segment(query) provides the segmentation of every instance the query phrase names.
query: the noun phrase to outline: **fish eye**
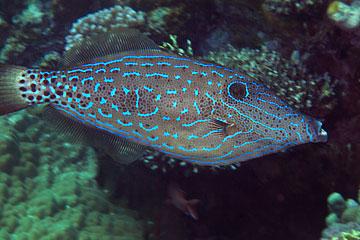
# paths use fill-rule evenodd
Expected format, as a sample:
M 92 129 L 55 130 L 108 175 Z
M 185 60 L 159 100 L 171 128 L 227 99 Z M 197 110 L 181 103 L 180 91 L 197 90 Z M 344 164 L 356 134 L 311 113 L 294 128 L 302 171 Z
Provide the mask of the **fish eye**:
M 228 93 L 230 97 L 237 101 L 241 100 L 243 98 L 247 97 L 249 93 L 248 92 L 246 84 L 241 82 L 233 82 L 229 84 L 228 89 Z

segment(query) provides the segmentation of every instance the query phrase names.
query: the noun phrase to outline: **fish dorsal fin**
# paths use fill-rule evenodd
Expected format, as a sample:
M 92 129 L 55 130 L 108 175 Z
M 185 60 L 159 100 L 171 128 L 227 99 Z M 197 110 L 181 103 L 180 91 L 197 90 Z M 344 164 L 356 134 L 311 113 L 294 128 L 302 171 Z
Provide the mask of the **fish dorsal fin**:
M 142 157 L 148 148 L 140 144 L 129 141 L 124 138 L 96 128 L 88 126 L 74 119 L 63 114 L 52 105 L 46 105 L 43 111 L 43 118 L 53 126 L 57 135 L 66 141 L 78 144 L 87 145 L 97 148 L 102 150 L 112 157 L 114 161 L 120 164 L 128 164 Z
M 140 50 L 159 51 L 158 45 L 139 31 L 135 29 L 119 28 L 117 30 L 94 36 L 89 39 L 85 39 L 80 42 L 72 47 L 68 50 L 64 52 L 62 59 L 60 60 L 59 67 L 61 68 L 65 68 L 86 63 L 95 59 L 104 58 L 107 56 L 122 53 L 120 52 L 138 51 Z

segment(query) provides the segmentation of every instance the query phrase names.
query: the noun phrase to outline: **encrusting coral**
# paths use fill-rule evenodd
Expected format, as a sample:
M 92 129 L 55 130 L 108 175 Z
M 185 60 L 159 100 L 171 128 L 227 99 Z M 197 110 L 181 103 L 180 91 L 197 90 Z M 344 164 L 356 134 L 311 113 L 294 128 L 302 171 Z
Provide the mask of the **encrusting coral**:
M 117 206 L 108 201 L 104 192 L 99 190 L 94 179 L 97 167 L 96 155 L 93 149 L 64 142 L 55 135 L 47 125 L 36 116 L 38 109 L 35 108 L 0 118 L 0 143 L 0 239 L 121 239 L 128 240 L 143 239 L 143 226 L 136 213 L 125 208 Z

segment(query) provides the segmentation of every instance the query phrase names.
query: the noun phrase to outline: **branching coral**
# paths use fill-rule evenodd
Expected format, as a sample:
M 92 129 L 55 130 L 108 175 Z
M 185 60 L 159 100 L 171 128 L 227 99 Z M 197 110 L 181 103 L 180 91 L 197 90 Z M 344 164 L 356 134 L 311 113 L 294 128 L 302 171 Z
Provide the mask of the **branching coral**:
M 66 37 L 66 43 L 65 50 L 69 49 L 76 43 L 77 43 L 85 38 L 92 36 L 122 27 L 130 27 L 139 26 L 144 24 L 145 18 L 145 13 L 141 12 L 142 11 L 137 12 L 129 7 L 123 7 L 118 5 L 116 6 L 93 13 L 79 19 L 73 24 L 70 30 L 70 34 Z

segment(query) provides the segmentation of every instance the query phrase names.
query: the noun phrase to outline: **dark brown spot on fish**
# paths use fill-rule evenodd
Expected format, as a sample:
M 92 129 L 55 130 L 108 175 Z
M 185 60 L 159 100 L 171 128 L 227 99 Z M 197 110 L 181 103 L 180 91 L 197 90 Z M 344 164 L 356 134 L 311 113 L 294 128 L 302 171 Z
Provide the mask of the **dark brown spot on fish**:
M 24 84 L 26 82 L 24 81 L 26 80 L 23 79 L 19 80 L 19 82 L 20 84 Z
M 81 94 L 78 93 L 76 96 L 76 98 L 81 98 Z
M 35 98 L 33 96 L 29 96 L 28 99 L 29 100 L 31 101 Z
M 38 96 L 35 98 L 39 101 L 42 100 L 42 96 Z
M 56 97 L 53 93 L 50 97 L 50 99 L 55 99 Z
M 28 90 L 24 87 L 20 87 L 19 90 L 23 91 L 27 91 Z
M 63 91 L 57 90 L 55 93 L 58 95 L 62 95 L 63 93 Z
M 64 82 L 66 82 L 66 77 L 63 77 L 62 80 Z
M 30 77 L 30 79 L 35 79 L 35 75 L 31 74 Z
M 60 85 L 62 86 L 59 86 L 59 89 L 64 89 L 64 86 Z
M 67 92 L 66 94 L 68 97 L 72 97 L 72 93 L 71 92 Z
M 43 100 L 46 102 L 50 102 L 50 100 L 48 99 Z
M 46 87 L 49 83 L 49 81 L 48 80 L 44 80 L 43 83 Z
M 31 84 L 30 87 L 32 92 L 35 92 L 36 90 L 36 85 L 35 84 Z
M 20 95 L 24 98 L 26 98 L 26 94 L 24 94 Z
M 44 96 L 49 96 L 50 95 L 49 91 L 44 91 Z
M 52 78 L 51 81 L 51 83 L 55 83 L 56 79 L 54 78 Z

